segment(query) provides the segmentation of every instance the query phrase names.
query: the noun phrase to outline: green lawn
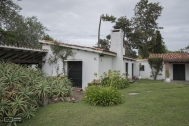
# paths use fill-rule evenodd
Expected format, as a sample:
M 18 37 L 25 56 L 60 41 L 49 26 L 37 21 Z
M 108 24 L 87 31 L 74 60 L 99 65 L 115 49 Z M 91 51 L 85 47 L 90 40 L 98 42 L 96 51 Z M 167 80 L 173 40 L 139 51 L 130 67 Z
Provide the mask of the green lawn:
M 21 126 L 189 126 L 189 84 L 173 83 L 165 83 L 162 81 L 158 81 L 142 80 L 137 83 L 131 84 L 129 88 L 121 90 L 124 98 L 124 103 L 113 107 L 98 107 L 92 106 L 88 104 L 83 101 L 80 101 L 76 103 L 67 103 L 63 102 L 54 104 L 51 104 L 39 109 L 35 117 L 22 123 Z M 130 96 L 128 93 L 141 93 L 139 94 Z

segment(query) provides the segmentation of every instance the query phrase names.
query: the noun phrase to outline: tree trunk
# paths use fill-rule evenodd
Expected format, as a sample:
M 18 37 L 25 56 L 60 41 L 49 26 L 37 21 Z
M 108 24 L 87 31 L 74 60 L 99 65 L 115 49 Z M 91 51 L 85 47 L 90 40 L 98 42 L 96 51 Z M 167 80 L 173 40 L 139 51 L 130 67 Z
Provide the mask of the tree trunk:
M 101 21 L 101 17 L 100 15 L 100 19 L 98 32 L 98 47 L 100 47 L 100 44 L 99 46 L 100 43 L 99 44 L 100 41 L 100 33 Z

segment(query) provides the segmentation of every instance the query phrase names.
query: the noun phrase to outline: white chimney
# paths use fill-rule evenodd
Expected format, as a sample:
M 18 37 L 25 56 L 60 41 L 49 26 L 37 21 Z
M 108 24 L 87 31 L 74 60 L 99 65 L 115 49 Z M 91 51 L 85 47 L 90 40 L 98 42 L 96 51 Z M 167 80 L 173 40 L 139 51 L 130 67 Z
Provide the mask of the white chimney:
M 120 70 L 121 73 L 124 73 L 123 60 L 123 52 L 125 52 L 123 49 L 123 33 L 122 29 L 115 29 L 111 31 L 111 41 L 110 50 L 117 53 L 117 55 L 113 60 L 113 69 L 116 70 Z

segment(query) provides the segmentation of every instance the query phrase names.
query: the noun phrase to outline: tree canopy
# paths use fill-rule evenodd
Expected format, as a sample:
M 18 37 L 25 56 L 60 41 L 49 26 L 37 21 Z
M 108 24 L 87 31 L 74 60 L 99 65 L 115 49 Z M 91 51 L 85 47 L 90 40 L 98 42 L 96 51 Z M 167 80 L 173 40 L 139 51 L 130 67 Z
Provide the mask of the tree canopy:
M 134 11 L 134 16 L 132 20 L 133 20 L 134 30 L 134 34 L 135 34 L 139 37 L 134 38 L 136 44 L 138 49 L 139 49 L 139 54 L 144 58 L 148 58 L 149 54 L 149 53 L 152 49 L 151 44 L 152 46 L 155 39 L 155 32 L 158 28 L 158 25 L 157 20 L 159 16 L 160 18 L 163 7 L 158 4 L 160 3 L 148 3 L 148 0 L 142 0 L 136 4 Z M 147 52 L 146 50 L 147 48 Z
M 112 27 L 115 29 L 122 29 L 124 33 L 124 34 L 123 38 L 126 56 L 136 58 L 136 52 L 132 50 L 134 49 L 138 49 L 138 51 L 139 55 L 143 58 L 148 58 L 149 54 L 152 53 L 165 53 L 166 51 L 166 47 L 163 41 L 163 37 L 162 37 L 160 32 L 158 29 L 158 25 L 157 20 L 161 15 L 163 8 L 164 7 L 160 6 L 158 2 L 156 3 L 149 3 L 148 0 L 140 0 L 136 5 L 134 9 L 134 15 L 131 19 L 127 19 L 127 17 L 123 16 L 115 20 L 117 18 L 114 18 L 116 24 Z M 110 19 L 112 18 L 107 18 Z
M 30 17 L 25 17 L 19 14 L 19 11 L 22 9 L 12 0 L 7 0 L 5 1 L 0 1 L 0 20 L 1 18 L 0 25 L 0 44 L 5 44 L 19 46 L 24 46 L 36 48 L 40 47 L 38 40 L 39 39 L 44 35 L 45 35 L 45 31 L 47 31 L 47 28 L 43 26 L 41 22 L 38 21 L 37 17 L 34 16 Z

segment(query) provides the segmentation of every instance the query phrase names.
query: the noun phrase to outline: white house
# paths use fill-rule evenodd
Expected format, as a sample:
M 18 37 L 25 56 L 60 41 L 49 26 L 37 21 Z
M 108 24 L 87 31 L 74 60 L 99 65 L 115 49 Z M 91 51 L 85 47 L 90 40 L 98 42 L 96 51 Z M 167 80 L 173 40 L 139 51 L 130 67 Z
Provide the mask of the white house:
M 100 78 L 104 72 L 108 72 L 108 70 L 120 70 L 121 73 L 128 73 L 131 79 L 134 75 L 136 78 L 140 76 L 145 79 L 154 79 L 151 77 L 151 69 L 148 63 L 148 59 L 135 59 L 127 57 L 124 54 L 125 51 L 123 47 L 123 31 L 120 29 L 116 29 L 111 31 L 111 40 L 110 51 L 98 48 L 81 46 L 72 44 L 60 43 L 60 46 L 67 47 L 71 49 L 76 54 L 72 57 L 68 57 L 66 60 L 66 66 L 68 78 L 70 78 L 73 82 L 76 87 L 84 88 L 90 82 L 94 79 Z M 55 76 L 58 74 L 63 73 L 62 68 L 62 60 L 58 59 L 57 63 L 49 64 L 48 59 L 52 55 L 51 45 L 54 44 L 52 41 L 41 40 L 40 42 L 42 45 L 42 49 L 34 49 L 21 47 L 17 47 L 5 45 L 0 45 L 0 61 L 7 62 L 11 62 L 19 64 L 42 64 L 42 69 L 46 75 L 51 76 Z M 149 58 L 155 57 L 159 57 L 163 58 L 163 70 L 160 75 L 156 78 L 163 81 L 166 77 L 166 73 L 170 73 L 170 80 L 184 80 L 189 81 L 189 53 L 170 53 L 168 54 L 150 54 Z M 139 73 L 139 64 L 143 65 L 142 66 Z M 95 72 L 97 74 L 97 78 L 94 75 Z
M 150 54 L 149 58 L 151 58 L 158 57 L 163 58 L 163 71 L 160 72 L 160 75 L 157 76 L 157 80 L 164 80 L 166 77 L 166 72 L 170 74 L 169 78 L 172 80 L 176 80 L 189 81 L 189 53 L 170 53 L 166 54 Z M 143 67 L 142 71 L 140 71 L 140 76 L 143 78 L 149 79 L 153 79 L 153 78 L 149 76 L 151 76 L 151 69 L 147 59 L 139 59 L 135 61 L 135 65 L 138 66 L 140 62 Z M 134 74 L 135 72 L 135 76 L 138 76 L 139 74 L 139 69 L 135 69 Z
M 67 61 L 67 66 L 68 72 L 67 74 L 70 79 L 74 82 L 74 86 L 80 87 L 83 88 L 90 82 L 94 79 L 95 79 L 94 73 L 97 73 L 97 78 L 101 78 L 99 77 L 102 76 L 104 72 L 108 72 L 108 70 L 120 70 L 121 73 L 128 73 L 130 78 L 135 75 L 134 74 L 134 68 L 136 59 L 134 59 L 124 56 L 123 41 L 123 32 L 121 29 L 111 30 L 111 47 L 110 51 L 98 48 L 88 47 L 76 45 L 61 43 L 60 46 L 68 47 L 72 49 L 72 51 L 76 54 L 72 57 L 68 57 L 66 61 Z M 43 40 L 39 42 L 42 43 L 42 49 L 46 49 L 49 50 L 49 51 L 43 59 L 43 60 L 47 61 L 42 65 L 42 70 L 49 76 L 56 76 L 58 72 L 59 73 L 62 73 L 62 63 L 59 58 L 57 64 L 49 64 L 48 61 L 49 58 L 52 53 L 50 46 L 53 43 L 49 41 Z M 57 67 L 59 68 L 57 71 Z
M 141 63 L 142 67 L 140 71 L 140 75 L 142 78 L 151 79 L 151 69 L 148 63 L 147 59 L 135 59 L 124 56 L 123 39 L 123 31 L 120 29 L 116 29 L 111 31 L 111 40 L 110 51 L 98 48 L 88 47 L 64 43 L 60 43 L 60 46 L 69 47 L 76 54 L 72 57 L 68 57 L 66 61 L 66 65 L 68 78 L 70 78 L 73 82 L 76 87 L 84 88 L 90 82 L 95 78 L 94 73 L 97 73 L 97 78 L 103 75 L 104 72 L 108 72 L 108 70 L 120 70 L 121 73 L 128 73 L 130 78 L 139 76 L 139 63 Z M 189 53 L 185 54 L 151 54 L 150 57 L 162 57 L 164 61 L 163 70 L 157 79 L 162 80 L 166 78 L 166 71 L 169 71 L 171 80 L 189 80 Z M 53 44 L 51 41 L 41 40 L 40 43 L 42 43 L 42 49 L 49 50 L 45 57 L 43 57 L 43 61 L 47 61 L 42 65 L 42 70 L 49 76 L 55 76 L 58 74 L 62 73 L 62 61 L 58 60 L 57 64 L 49 64 L 48 61 L 49 58 L 52 53 L 50 46 Z M 176 55 L 176 60 L 175 58 Z

